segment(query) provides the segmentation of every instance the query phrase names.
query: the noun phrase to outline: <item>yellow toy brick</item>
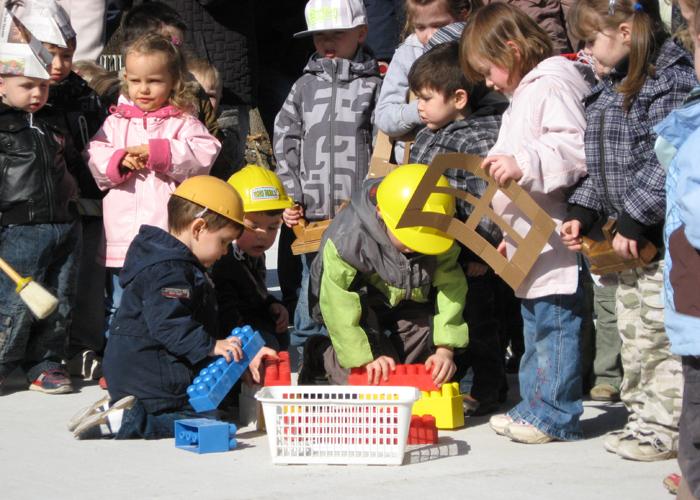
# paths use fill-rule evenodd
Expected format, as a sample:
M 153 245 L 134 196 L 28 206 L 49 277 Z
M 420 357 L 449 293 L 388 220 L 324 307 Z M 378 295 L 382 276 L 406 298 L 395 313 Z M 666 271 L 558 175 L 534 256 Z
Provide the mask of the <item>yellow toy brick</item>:
M 459 388 L 459 383 L 453 382 L 454 383 L 443 384 L 440 391 L 430 391 L 432 392 L 421 391 L 421 398 L 413 404 L 412 414 L 420 416 L 425 415 L 431 415 L 435 417 L 437 429 L 454 429 L 464 426 L 464 417 L 462 399 Z

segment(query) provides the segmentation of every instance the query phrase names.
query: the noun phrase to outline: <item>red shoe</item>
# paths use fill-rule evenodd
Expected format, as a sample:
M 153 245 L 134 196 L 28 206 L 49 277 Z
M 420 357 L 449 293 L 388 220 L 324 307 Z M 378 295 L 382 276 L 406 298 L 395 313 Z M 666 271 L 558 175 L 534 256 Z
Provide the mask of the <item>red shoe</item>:
M 679 474 L 673 473 L 664 478 L 663 483 L 667 490 L 672 494 L 676 495 L 678 491 L 680 485 L 681 477 Z
M 105 377 L 104 376 L 100 377 L 100 378 L 98 383 L 100 388 L 104 390 L 107 390 L 108 388 L 107 382 Z
M 30 384 L 29 389 L 49 394 L 59 394 L 70 393 L 74 391 L 68 372 L 62 368 L 51 368 L 40 373 L 40 375 Z

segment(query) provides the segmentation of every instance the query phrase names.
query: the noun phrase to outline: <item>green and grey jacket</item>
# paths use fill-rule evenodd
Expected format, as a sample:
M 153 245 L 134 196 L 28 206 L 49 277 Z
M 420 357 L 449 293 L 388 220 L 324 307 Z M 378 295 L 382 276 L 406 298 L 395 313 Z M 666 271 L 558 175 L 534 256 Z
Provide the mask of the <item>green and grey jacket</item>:
M 379 180 L 368 180 L 360 192 L 355 193 L 350 204 L 338 214 L 325 233 L 320 252 L 312 264 L 310 288 L 310 300 L 316 316 L 320 313 L 332 340 L 340 365 L 346 368 L 359 367 L 375 359 L 378 353 L 373 352 L 373 343 L 361 325 L 363 305 L 374 300 L 364 300 L 370 295 L 392 308 L 405 300 L 434 304 L 433 329 L 433 341 L 436 346 L 463 347 L 468 343 L 468 329 L 463 317 L 467 287 L 464 273 L 458 264 L 459 246 L 454 244 L 445 254 L 434 256 L 417 254 L 407 255 L 398 251 L 389 240 L 384 223 L 377 216 L 375 196 Z
M 307 220 L 320 220 L 334 217 L 336 208 L 360 189 L 367 173 L 372 147 L 374 107 L 379 94 L 381 79 L 376 60 L 361 46 L 352 60 L 320 58 L 317 54 L 313 55 L 304 70 L 304 74 L 296 81 L 275 121 L 273 143 L 278 174 L 289 196 L 304 205 Z

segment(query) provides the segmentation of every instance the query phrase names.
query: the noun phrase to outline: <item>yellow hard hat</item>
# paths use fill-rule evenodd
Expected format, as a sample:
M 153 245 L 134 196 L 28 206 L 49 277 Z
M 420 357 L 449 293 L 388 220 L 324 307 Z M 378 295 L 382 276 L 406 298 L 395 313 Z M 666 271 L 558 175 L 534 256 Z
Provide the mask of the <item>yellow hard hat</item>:
M 401 243 L 416 252 L 429 255 L 436 255 L 446 252 L 454 242 L 454 238 L 432 227 L 424 226 L 417 226 L 400 228 L 396 227 L 408 204 L 415 192 L 428 167 L 420 164 L 409 164 L 400 166 L 388 174 L 381 182 L 377 190 L 377 206 L 388 229 Z M 423 211 L 453 216 L 455 211 L 455 197 L 444 193 L 432 193 L 423 207 Z M 440 176 L 436 186 L 443 187 L 450 187 L 449 182 L 444 176 Z
M 223 216 L 242 225 L 244 211 L 242 201 L 236 190 L 224 181 L 212 176 L 203 175 L 189 178 L 180 184 L 173 193 L 173 195 L 191 201 Z
M 288 197 L 280 180 L 274 172 L 261 166 L 253 165 L 247 165 L 227 180 L 235 189 L 242 198 L 245 212 L 254 212 L 282 210 L 293 206 L 293 201 Z

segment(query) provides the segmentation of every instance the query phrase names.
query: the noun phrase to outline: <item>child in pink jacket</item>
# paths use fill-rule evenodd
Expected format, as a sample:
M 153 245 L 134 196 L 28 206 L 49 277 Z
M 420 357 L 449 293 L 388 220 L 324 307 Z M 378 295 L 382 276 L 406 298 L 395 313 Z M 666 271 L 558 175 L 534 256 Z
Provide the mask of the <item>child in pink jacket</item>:
M 512 102 L 503 116 L 498 140 L 481 166 L 501 185 L 516 180 L 559 225 L 567 212 L 567 190 L 586 174 L 584 147 L 585 116 L 582 101 L 589 91 L 594 78 L 590 68 L 561 57 L 550 57 L 553 51 L 549 36 L 523 12 L 509 4 L 493 3 L 474 13 L 461 41 L 464 68 L 472 78 L 485 78 L 487 85 L 507 95 Z M 521 361 L 519 376 L 522 401 L 506 414 L 492 417 L 489 425 L 496 431 L 518 442 L 535 444 L 558 440 L 574 440 L 582 437 L 579 419 L 582 413 L 579 335 L 582 317 L 582 290 L 579 283 L 577 261 L 560 241 L 558 231 L 552 233 L 540 256 L 515 294 L 522 299 L 521 311 L 524 325 L 525 351 Z M 492 200 L 493 209 L 517 232 L 524 236 L 530 228 L 529 221 L 500 190 Z M 507 234 L 499 249 L 512 255 L 515 248 Z
M 105 235 L 104 262 L 107 269 L 106 289 L 106 334 L 112 316 L 119 306 L 122 290 L 117 278 L 128 248 L 143 223 L 167 230 L 167 201 L 177 185 L 189 177 L 208 173 L 220 150 L 220 144 L 190 112 L 194 102 L 186 77 L 186 69 L 182 53 L 171 41 L 157 34 L 147 34 L 125 47 L 125 83 L 117 106 L 111 109 L 111 114 L 89 144 L 86 153 L 89 167 L 99 187 L 109 191 L 103 201 Z

